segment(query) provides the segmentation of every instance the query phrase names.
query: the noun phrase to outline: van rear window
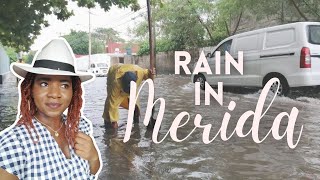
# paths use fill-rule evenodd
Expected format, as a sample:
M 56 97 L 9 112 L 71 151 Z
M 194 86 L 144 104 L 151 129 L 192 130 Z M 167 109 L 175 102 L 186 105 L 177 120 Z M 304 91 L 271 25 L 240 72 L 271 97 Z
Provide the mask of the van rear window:
M 320 44 L 320 26 L 318 25 L 310 25 L 309 28 L 309 43 L 316 44 Z
M 98 62 L 97 67 L 107 67 L 107 64 L 105 63 L 99 63 Z

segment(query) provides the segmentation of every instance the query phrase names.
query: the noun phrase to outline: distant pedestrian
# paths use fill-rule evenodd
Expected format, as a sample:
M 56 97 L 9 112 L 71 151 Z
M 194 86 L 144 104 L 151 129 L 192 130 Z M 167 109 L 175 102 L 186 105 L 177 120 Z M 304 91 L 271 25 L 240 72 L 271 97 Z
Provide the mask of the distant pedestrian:
M 119 107 L 122 107 L 128 110 L 129 106 L 130 86 L 130 82 L 133 81 L 137 83 L 137 86 L 140 86 L 143 80 L 150 78 L 152 79 L 155 74 L 155 69 L 151 70 L 142 68 L 136 65 L 128 64 L 115 64 L 110 67 L 107 78 L 107 97 L 105 103 L 104 111 L 102 117 L 104 118 L 104 122 L 106 127 L 111 127 L 115 129 L 118 128 L 119 114 Z M 134 118 L 134 122 L 137 123 L 139 122 L 140 110 L 139 104 L 135 105 Z

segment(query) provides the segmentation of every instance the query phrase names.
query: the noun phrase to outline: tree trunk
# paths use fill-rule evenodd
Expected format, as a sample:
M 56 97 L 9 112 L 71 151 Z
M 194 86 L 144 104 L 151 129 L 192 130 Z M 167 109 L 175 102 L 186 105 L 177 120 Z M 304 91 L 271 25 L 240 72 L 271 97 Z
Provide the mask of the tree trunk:
M 298 12 L 301 17 L 306 21 L 308 21 L 308 19 L 299 8 L 295 2 L 294 0 L 290 0 L 290 1 L 294 7 Z
M 320 17 L 320 15 L 309 5 L 311 4 L 309 4 L 304 0 L 303 1 L 306 5 L 311 12 L 312 10 L 312 14 L 313 12 L 317 17 L 318 20 Z M 316 8 L 315 7 L 315 9 L 316 9 Z
M 226 21 L 224 21 L 225 23 L 225 25 L 228 36 L 230 36 L 230 33 L 228 25 Z
M 191 6 L 197 17 L 197 18 L 202 26 L 205 28 L 211 40 L 213 40 L 213 37 L 209 29 L 206 25 L 202 20 L 201 18 L 197 13 L 195 9 L 193 9 L 192 4 L 193 3 L 189 0 L 188 1 L 188 2 Z
M 282 2 L 281 7 L 281 17 L 280 22 L 281 20 L 281 24 L 283 24 L 285 20 L 283 19 L 285 19 L 284 12 L 284 2 Z
M 213 37 L 209 29 L 202 20 L 200 16 L 198 14 L 197 17 L 200 23 L 206 30 L 211 40 L 213 40 Z
M 235 27 L 233 32 L 232 33 L 233 36 L 236 32 L 238 28 L 242 17 L 243 11 L 244 10 L 241 11 L 239 16 Z

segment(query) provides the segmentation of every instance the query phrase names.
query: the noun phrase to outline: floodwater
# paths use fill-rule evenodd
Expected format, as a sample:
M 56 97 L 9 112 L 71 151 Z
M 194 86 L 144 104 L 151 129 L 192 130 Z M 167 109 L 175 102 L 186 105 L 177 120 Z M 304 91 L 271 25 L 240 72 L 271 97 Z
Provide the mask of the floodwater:
M 205 99 L 205 93 L 201 91 L 201 106 L 195 106 L 194 99 L 195 95 L 194 84 L 190 82 L 190 78 L 173 75 L 159 75 L 155 80 L 155 99 L 163 98 L 165 102 L 165 110 L 158 136 L 158 141 L 164 139 L 160 144 L 154 143 L 152 139 L 152 131 L 148 130 L 143 123 L 148 95 L 148 88 L 144 87 L 140 96 L 140 100 L 142 109 L 140 123 L 134 125 L 129 142 L 123 143 L 126 128 L 127 110 L 120 109 L 119 129 L 115 131 L 109 129 L 105 130 L 103 126 L 102 114 L 106 95 L 106 78 L 98 78 L 92 83 L 85 85 L 85 101 L 84 115 L 93 122 L 94 136 L 101 153 L 104 166 L 98 179 L 320 179 L 320 134 L 319 130 L 320 122 L 320 96 L 317 90 L 299 90 L 289 97 L 277 97 L 260 121 L 259 128 L 259 139 L 265 137 L 273 124 L 275 117 L 282 112 L 290 112 L 295 106 L 299 111 L 294 130 L 294 144 L 297 140 L 300 130 L 303 125 L 301 138 L 296 148 L 290 149 L 287 143 L 286 135 L 282 140 L 275 140 L 271 132 L 263 143 L 254 143 L 251 134 L 241 138 L 235 133 L 229 140 L 223 141 L 219 135 L 211 143 L 205 144 L 203 140 L 203 129 L 199 128 L 192 132 L 194 128 L 194 118 L 197 113 L 202 116 L 201 125 L 211 124 L 210 135 L 211 140 L 219 131 L 225 113 L 230 113 L 230 120 L 227 130 L 227 136 L 230 136 L 242 114 L 250 110 L 254 111 L 260 95 L 258 90 L 230 89 L 224 93 L 222 106 L 211 97 L 211 105 L 204 105 Z M 1 129 L 10 125 L 15 117 L 17 99 L 16 87 L 1 85 L 0 90 L 0 113 Z M 166 136 L 175 117 L 182 112 L 186 112 L 190 115 L 190 119 L 184 118 L 180 124 L 187 123 L 176 131 L 179 139 L 187 138 L 181 142 L 176 142 L 171 138 L 170 133 Z M 281 135 L 286 131 L 288 119 L 284 118 L 281 122 L 279 130 Z M 252 125 L 252 118 L 249 118 L 244 127 L 244 133 L 248 132 Z M 233 111 L 228 110 L 229 101 L 237 102 Z M 271 93 L 264 104 L 264 111 L 271 101 L 273 95 Z M 159 108 L 159 103 L 156 109 L 156 113 Z

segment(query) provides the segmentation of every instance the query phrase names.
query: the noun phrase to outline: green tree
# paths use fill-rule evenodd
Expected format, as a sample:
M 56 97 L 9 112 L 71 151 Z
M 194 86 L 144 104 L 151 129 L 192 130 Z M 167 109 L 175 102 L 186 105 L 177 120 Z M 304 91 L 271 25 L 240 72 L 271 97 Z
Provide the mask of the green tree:
M 64 36 L 64 37 L 68 42 L 73 50 L 74 53 L 77 54 L 89 54 L 89 38 L 88 33 L 83 31 L 79 31 L 71 30 L 71 33 L 67 35 Z M 93 38 L 91 42 L 91 46 L 92 54 L 101 53 L 105 52 L 104 51 L 104 47 L 105 47 L 103 42 L 96 40 Z
M 213 2 L 206 0 L 169 0 L 164 3 L 159 5 L 155 5 L 152 10 L 153 12 L 152 17 L 155 25 L 156 42 L 156 50 L 160 51 L 179 50 L 208 45 L 208 43 L 212 42 L 215 38 L 212 34 L 212 28 L 213 24 L 211 16 L 213 9 Z M 145 20 L 137 26 L 134 31 L 137 36 L 144 40 L 141 45 L 140 54 L 143 54 L 144 49 L 148 49 L 147 44 L 143 43 L 148 40 L 148 25 Z
M 96 28 L 92 34 L 92 36 L 96 39 L 106 43 L 111 42 L 124 42 L 125 40 L 120 37 L 118 32 L 115 30 L 111 28 Z
M 159 52 L 163 52 L 172 51 L 176 50 L 174 46 L 172 45 L 170 40 L 160 39 L 159 38 L 156 42 L 156 53 Z M 149 41 L 147 40 L 140 43 L 140 48 L 137 54 L 140 56 L 149 54 L 150 50 L 149 49 Z
M 166 51 L 186 49 L 195 47 L 214 46 L 224 38 L 238 33 L 268 26 L 299 21 L 320 21 L 320 15 L 319 11 L 320 5 L 320 0 L 256 0 L 165 0 L 162 6 L 153 6 L 153 22 L 155 22 L 156 34 L 157 40 L 155 45 L 163 48 L 157 48 L 157 51 L 161 49 Z M 140 23 L 132 30 L 138 39 L 141 39 L 140 54 L 148 53 L 148 25 L 146 20 Z
M 138 24 L 134 27 L 133 28 L 129 28 L 129 33 L 133 35 L 133 40 L 136 41 L 141 42 L 148 39 L 149 38 L 148 31 L 148 22 L 146 17 L 145 16 L 145 21 L 143 21 Z
M 25 61 L 26 62 L 24 63 L 31 64 L 32 61 L 36 53 L 36 51 L 30 51 L 26 57 Z
M 216 11 L 215 22 L 217 28 L 214 30 L 219 30 L 219 32 L 225 31 L 227 35 L 232 35 L 244 31 L 263 27 L 265 26 L 288 23 L 299 21 L 320 21 L 320 14 L 318 12 L 320 0 L 270 0 L 266 1 L 262 0 L 220 0 L 215 3 Z
M 16 62 L 18 59 L 18 54 L 16 53 L 16 49 L 11 47 L 4 46 L 4 48 L 10 60 L 10 65 L 12 62 Z
M 40 30 L 44 27 L 49 26 L 48 21 L 44 19 L 46 15 L 55 15 L 58 19 L 63 21 L 67 19 L 74 13 L 67 9 L 68 1 L 64 0 L 49 0 L 45 1 L 39 0 L 2 0 L 0 4 L 0 40 L 3 45 L 6 46 L 14 47 L 19 50 L 28 50 L 31 45 L 36 38 L 40 34 Z M 79 7 L 84 7 L 93 8 L 98 3 L 106 12 L 110 9 L 112 5 L 118 6 L 120 8 L 131 7 L 132 10 L 137 10 L 140 8 L 136 0 L 71 0 L 76 1 Z

